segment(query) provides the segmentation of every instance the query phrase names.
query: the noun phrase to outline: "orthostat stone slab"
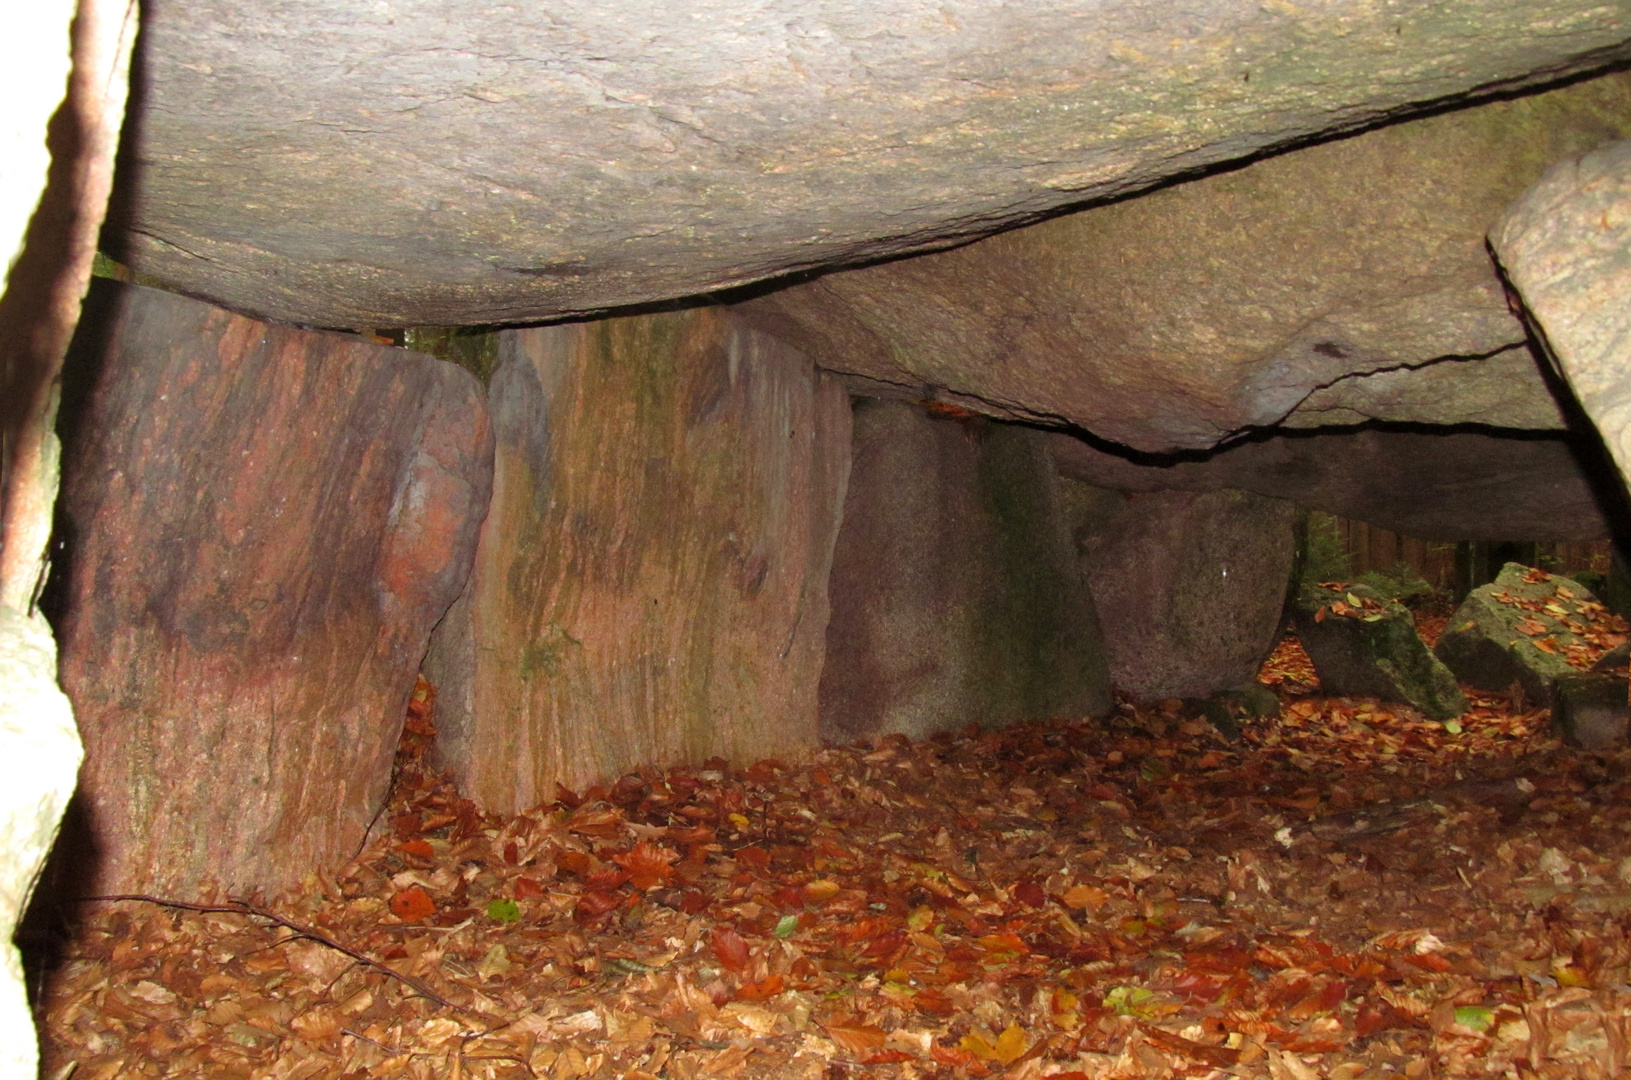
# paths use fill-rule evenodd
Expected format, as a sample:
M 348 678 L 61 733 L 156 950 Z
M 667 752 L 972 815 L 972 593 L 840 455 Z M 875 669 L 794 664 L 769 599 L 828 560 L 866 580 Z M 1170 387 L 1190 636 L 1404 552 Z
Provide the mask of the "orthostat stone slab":
M 66 410 L 62 546 L 57 551 L 63 681 L 86 741 L 83 793 L 97 850 L 92 880 L 101 893 L 142 891 L 193 899 L 212 881 L 224 889 L 276 893 L 318 867 L 337 867 L 356 854 L 384 799 L 408 700 L 433 627 L 462 590 L 492 481 L 492 434 L 479 384 L 467 371 L 430 357 L 341 335 L 275 327 L 160 291 L 99 282 L 69 360 L 69 378 L 96 375 L 81 402 Z

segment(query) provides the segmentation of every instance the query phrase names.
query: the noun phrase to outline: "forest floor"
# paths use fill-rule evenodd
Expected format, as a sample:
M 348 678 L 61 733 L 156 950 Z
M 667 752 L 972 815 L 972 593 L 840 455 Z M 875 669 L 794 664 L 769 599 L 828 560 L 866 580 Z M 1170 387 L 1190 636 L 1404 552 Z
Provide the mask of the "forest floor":
M 1472 709 L 1452 726 L 1372 701 L 1323 697 L 1302 649 L 1287 638 L 1261 672 L 1283 701 L 1280 719 L 1250 722 L 1232 743 L 1180 702 L 1118 707 L 1110 718 L 824 749 L 805 760 L 647 770 L 512 818 L 487 816 L 418 766 L 432 732 L 422 704 L 411 718 L 385 835 L 336 875 L 312 875 L 299 893 L 201 911 L 134 900 L 89 910 L 44 986 L 45 1077 L 375 1078 L 853 1078 L 1312 1077 L 1619 1076 L 1631 1058 L 1631 752 L 1582 753 L 1554 740 L 1547 712 L 1513 697 L 1471 693 Z M 1600 626 L 1605 647 L 1626 628 Z

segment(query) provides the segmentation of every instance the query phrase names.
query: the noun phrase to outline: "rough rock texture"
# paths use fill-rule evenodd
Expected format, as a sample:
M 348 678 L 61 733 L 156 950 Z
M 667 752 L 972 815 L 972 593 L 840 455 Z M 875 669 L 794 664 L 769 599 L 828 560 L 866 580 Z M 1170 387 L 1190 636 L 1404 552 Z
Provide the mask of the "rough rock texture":
M 742 762 L 794 752 L 817 743 L 816 695 L 827 619 L 827 580 L 849 461 L 850 413 L 845 392 L 801 355 L 714 309 L 504 333 L 489 392 L 497 442 L 494 496 L 466 592 L 438 630 L 426 674 L 440 686 L 438 751 L 469 796 L 488 809 L 508 813 L 554 798 L 557 783 L 576 788 L 646 763 L 699 762 L 716 755 Z
M 91 382 L 82 409 L 65 410 L 64 506 L 67 530 L 61 587 L 62 676 L 87 744 L 82 787 L 99 856 L 97 888 L 188 897 L 207 879 L 236 890 L 276 890 L 354 854 L 386 791 L 405 708 L 431 630 L 463 586 L 491 482 L 491 433 L 475 379 L 452 364 L 347 337 L 269 326 L 176 295 L 99 282 L 68 365 L 72 377 Z
M 1072 550 L 1055 471 L 1037 432 L 980 419 L 935 419 L 914 404 L 862 399 L 855 408 L 855 459 L 832 571 L 832 617 L 827 629 L 827 658 L 820 685 L 821 732 L 831 742 L 898 732 L 917 738 L 975 723 L 994 727 L 1019 720 L 1102 714 L 1110 706 L 1109 681 L 1093 606 Z
M 1631 131 L 1631 75 L 1619 74 L 1538 95 L 1435 116 L 1312 147 L 988 239 L 956 250 L 832 275 L 769 295 L 745 306 L 830 368 L 905 386 L 932 384 L 967 406 L 1050 423 L 1068 422 L 1105 439 L 1150 452 L 1209 447 L 1241 429 L 1278 423 L 1312 425 L 1372 419 L 1560 429 L 1557 407 L 1526 352 L 1524 329 L 1510 312 L 1485 247 L 1486 228 L 1551 162 Z
M 56 683 L 56 649 L 48 625 L 40 615 L 26 616 L 0 605 L 0 935 L 0 1078 L 20 1080 L 37 1076 L 37 1044 L 24 985 L 22 965 L 12 941 L 73 790 L 83 753 L 70 705 Z
M 1210 492 L 1163 492 L 1115 497 L 1107 502 L 1100 493 L 1072 492 L 1076 538 L 1102 625 L 1114 685 L 1140 699 L 1198 698 L 1251 681 L 1275 642 L 1295 556 L 1295 505 L 1242 491 L 1222 490 Z
M 1571 648 L 1585 647 L 1577 633 L 1585 627 L 1574 619 L 1591 605 L 1602 611 L 1594 596 L 1578 582 L 1515 563 L 1507 563 L 1493 582 L 1474 589 L 1451 617 L 1434 650 L 1459 681 L 1482 690 L 1504 691 L 1517 681 L 1530 703 L 1548 702 L 1553 679 L 1578 671 L 1566 657 Z
M 0 124 L 0 260 L 5 269 L 4 295 L 0 297 L 0 487 L 0 603 L 22 611 L 30 605 L 43 575 L 42 553 L 49 537 L 58 479 L 59 450 L 54 433 L 58 374 L 79 314 L 112 182 L 114 155 L 123 119 L 131 49 L 138 29 L 135 0 L 82 0 L 74 13 L 71 42 L 64 9 L 54 2 L 12 6 L 5 14 L 8 54 L 0 80 L 6 110 Z M 39 169 L 41 148 L 51 155 L 43 192 Z M 65 65 L 71 50 L 72 69 L 63 98 Z
M 1625 475 L 1631 478 L 1631 382 L 1625 375 L 1631 368 L 1631 139 L 1612 144 L 1556 166 L 1516 203 L 1489 236 L 1509 280 L 1518 290 L 1547 347 Z
M 68 703 L 56 684 L 56 648 L 49 628 L 34 609 L 58 485 L 58 444 L 54 433 L 57 375 L 79 311 L 112 177 L 114 151 L 123 116 L 129 58 L 137 24 L 134 0 L 39 0 L 5 9 L 6 59 L 0 66 L 0 219 L 0 385 L 0 1078 L 31 1080 L 38 1074 L 38 1045 L 13 937 L 74 788 L 82 747 Z
M 1606 538 L 1612 533 L 1596 492 L 1617 495 L 1621 484 L 1611 465 L 1596 468 L 1581 463 L 1600 460 L 1602 451 L 1572 437 L 1504 437 L 1472 432 L 1431 433 L 1369 429 L 1354 431 L 1270 437 L 1246 441 L 1215 452 L 1135 460 L 1067 435 L 1049 435 L 1049 444 L 1062 475 L 1089 484 L 1132 491 L 1242 489 L 1293 501 L 1341 516 L 1368 521 L 1406 536 L 1442 540 L 1558 540 Z
M 1386 701 L 1406 703 L 1431 719 L 1444 720 L 1460 715 L 1468 705 L 1450 669 L 1431 652 L 1418 636 L 1410 611 L 1397 602 L 1383 600 L 1367 586 L 1355 584 L 1334 588 L 1311 582 L 1305 584 L 1295 598 L 1293 609 L 1298 637 L 1315 668 L 1325 694 L 1374 697 Z
M 782 0 L 745 6 L 690 0 L 661 5 L 569 0 L 538 6 L 383 4 L 370 0 L 160 0 L 147 6 L 145 105 L 126 197 L 136 266 L 182 288 L 252 311 L 326 325 L 452 325 L 528 318 L 690 294 L 797 269 L 923 249 L 1082 200 L 1129 193 L 1158 180 L 1313 134 L 1355 128 L 1417 103 L 1584 70 L 1626 55 L 1631 19 L 1622 7 L 1576 0 L 1400 0 L 1384 6 L 1357 0 L 1308 5 L 1202 0 L 1174 10 L 1136 2 L 867 0 Z
M 1574 672 L 1554 679 L 1550 701 L 1554 729 L 1568 741 L 1588 751 L 1625 743 L 1631 719 L 1631 708 L 1627 706 L 1630 683 L 1624 675 Z

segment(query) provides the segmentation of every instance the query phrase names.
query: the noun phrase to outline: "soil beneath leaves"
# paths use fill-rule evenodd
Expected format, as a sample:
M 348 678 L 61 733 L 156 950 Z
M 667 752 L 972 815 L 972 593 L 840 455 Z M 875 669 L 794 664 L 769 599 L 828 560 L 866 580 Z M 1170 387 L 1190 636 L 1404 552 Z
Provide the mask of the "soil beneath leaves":
M 1372 700 L 1325 698 L 1299 645 L 1287 638 L 1260 676 L 1282 697 L 1281 718 L 1250 723 L 1232 744 L 1180 703 L 1120 704 L 1109 718 L 822 750 L 806 760 L 645 770 L 515 817 L 486 816 L 419 765 L 431 735 L 425 694 L 415 710 L 382 834 L 349 866 L 259 905 L 312 934 L 242 911 L 197 912 L 135 900 L 88 909 L 44 987 L 45 1074 L 50 1077 L 437 1078 L 807 1078 L 1151 1077 L 1618 1076 L 1631 1058 L 1631 753 L 1574 752 L 1552 739 L 1547 711 L 1478 691 L 1454 728 Z M 1602 627 L 1605 647 L 1625 627 Z

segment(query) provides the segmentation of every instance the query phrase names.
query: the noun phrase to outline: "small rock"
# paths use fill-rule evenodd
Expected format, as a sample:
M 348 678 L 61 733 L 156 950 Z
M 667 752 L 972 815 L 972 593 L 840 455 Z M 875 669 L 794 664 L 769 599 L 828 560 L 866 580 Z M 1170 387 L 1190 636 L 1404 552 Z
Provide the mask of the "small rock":
M 1298 634 L 1328 694 L 1371 697 L 1409 704 L 1434 720 L 1445 720 L 1462 714 L 1467 704 L 1450 670 L 1427 649 L 1416 632 L 1410 611 L 1396 602 L 1384 602 L 1367 586 L 1338 583 L 1308 584 L 1303 587 L 1294 604 Z
M 1582 636 L 1592 618 L 1603 611 L 1595 597 L 1579 582 L 1515 563 L 1507 563 L 1494 582 L 1473 590 L 1451 618 L 1434 651 L 1460 682 L 1487 691 L 1502 692 L 1518 681 L 1529 701 L 1542 702 L 1549 698 L 1552 680 L 1578 670 L 1568 660 L 1569 651 L 1588 647 Z
M 1598 749 L 1625 741 L 1631 716 L 1628 700 L 1631 684 L 1625 677 L 1595 672 L 1562 675 L 1553 682 L 1551 698 L 1553 728 L 1567 741 L 1588 750 Z

